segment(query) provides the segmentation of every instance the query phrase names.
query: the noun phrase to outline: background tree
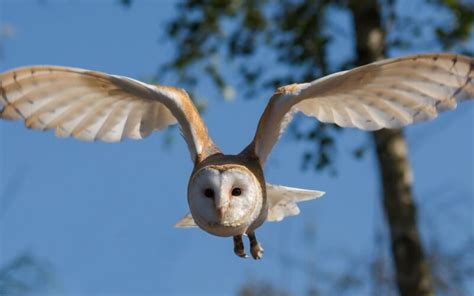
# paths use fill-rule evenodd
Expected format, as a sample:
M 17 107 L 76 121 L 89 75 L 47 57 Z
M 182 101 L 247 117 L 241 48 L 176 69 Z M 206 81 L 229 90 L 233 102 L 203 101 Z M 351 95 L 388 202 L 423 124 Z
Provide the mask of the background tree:
M 0 295 L 19 296 L 34 295 L 38 295 L 38 293 L 46 293 L 54 291 L 55 281 L 50 266 L 46 263 L 38 259 L 30 253 L 26 252 L 19 255 L 3 266 L 0 266 Z
M 179 4 L 180 17 L 170 22 L 168 34 L 176 44 L 176 58 L 164 67 L 179 74 L 182 82 L 192 86 L 199 82 L 198 77 L 204 72 L 226 97 L 231 89 L 227 82 L 227 75 L 221 71 L 222 61 L 237 67 L 241 79 L 240 84 L 246 88 L 248 98 L 263 88 L 280 86 L 294 82 L 310 81 L 334 71 L 368 63 L 383 58 L 387 55 L 429 49 L 445 49 L 469 54 L 470 49 L 465 42 L 470 36 L 474 19 L 474 6 L 468 2 L 441 0 L 415 2 L 422 9 L 418 15 L 403 9 L 403 2 L 394 0 L 378 1 L 373 0 L 353 1 L 237 1 L 189 0 Z M 397 286 L 401 295 L 433 295 L 433 281 L 417 225 L 417 210 L 412 191 L 412 173 L 405 141 L 402 130 L 382 130 L 372 133 L 373 143 L 379 164 L 384 210 L 390 232 L 391 250 L 396 272 Z M 297 137 L 314 145 L 303 157 L 305 165 L 310 164 L 317 169 L 329 169 L 335 173 L 334 159 L 335 135 L 339 130 L 336 126 L 317 123 L 310 131 L 301 130 L 296 123 L 292 128 Z M 354 40 L 342 58 L 332 56 L 332 42 L 341 38 Z M 341 14 L 352 18 L 352 23 L 345 28 L 337 24 Z M 269 69 L 266 65 L 271 57 L 281 67 Z M 365 149 L 361 148 L 355 154 L 362 155 Z

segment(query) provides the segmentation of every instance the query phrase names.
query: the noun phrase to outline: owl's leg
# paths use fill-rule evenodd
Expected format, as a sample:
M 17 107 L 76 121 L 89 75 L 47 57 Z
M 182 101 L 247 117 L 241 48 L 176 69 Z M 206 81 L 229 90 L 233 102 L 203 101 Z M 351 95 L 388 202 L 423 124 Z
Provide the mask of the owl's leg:
M 247 258 L 248 256 L 245 254 L 243 241 L 242 240 L 242 236 L 240 235 L 238 235 L 233 237 L 234 245 L 234 253 L 238 256 L 243 258 Z
M 250 241 L 251 251 L 252 257 L 257 260 L 260 259 L 262 259 L 264 251 L 264 250 L 260 244 L 257 240 L 255 234 L 255 232 L 251 231 L 253 232 L 248 232 L 248 236 Z

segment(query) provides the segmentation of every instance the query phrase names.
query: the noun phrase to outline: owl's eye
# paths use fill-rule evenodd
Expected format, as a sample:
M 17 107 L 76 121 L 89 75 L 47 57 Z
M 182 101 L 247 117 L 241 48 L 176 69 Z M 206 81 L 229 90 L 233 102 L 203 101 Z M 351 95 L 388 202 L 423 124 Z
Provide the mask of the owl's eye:
M 214 198 L 214 190 L 210 188 L 208 188 L 204 190 L 204 195 L 208 198 Z
M 232 192 L 232 196 L 240 196 L 241 194 L 241 189 L 237 187 L 235 188 L 233 188 Z

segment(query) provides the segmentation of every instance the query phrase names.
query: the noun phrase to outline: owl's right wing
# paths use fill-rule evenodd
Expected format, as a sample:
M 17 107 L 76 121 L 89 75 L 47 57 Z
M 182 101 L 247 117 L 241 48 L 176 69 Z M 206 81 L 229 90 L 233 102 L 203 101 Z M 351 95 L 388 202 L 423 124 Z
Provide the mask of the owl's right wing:
M 218 150 L 209 136 L 205 125 L 196 108 L 185 91 L 174 87 L 150 85 L 130 78 L 77 68 L 53 66 L 32 66 L 14 69 L 0 74 L 0 118 L 16 120 L 24 120 L 27 127 L 42 130 L 54 129 L 58 137 L 74 137 L 86 141 L 98 140 L 113 142 L 119 141 L 124 138 L 143 139 L 153 131 L 162 129 L 172 124 L 179 123 L 184 138 L 188 146 L 192 160 L 195 162 Z
M 354 127 L 365 130 L 375 130 L 383 128 L 395 128 L 436 117 L 438 112 L 455 108 L 458 102 L 474 98 L 474 61 L 472 57 L 450 54 L 423 54 L 399 58 L 383 60 L 347 71 L 340 72 L 306 83 L 288 85 L 278 89 L 271 98 L 259 122 L 253 142 L 244 150 L 258 157 L 262 166 L 295 112 L 301 112 L 322 122 L 333 123 L 343 127 Z

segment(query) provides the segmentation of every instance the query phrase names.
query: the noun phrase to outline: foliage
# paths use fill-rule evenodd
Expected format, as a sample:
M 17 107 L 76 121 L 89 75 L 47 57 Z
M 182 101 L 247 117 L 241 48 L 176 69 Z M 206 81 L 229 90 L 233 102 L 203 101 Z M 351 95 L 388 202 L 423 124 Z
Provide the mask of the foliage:
M 46 264 L 40 261 L 30 254 L 26 253 L 16 257 L 0 268 L 0 295 L 6 295 L 15 296 L 36 294 L 42 291 L 48 290 L 53 281 L 50 269 Z

